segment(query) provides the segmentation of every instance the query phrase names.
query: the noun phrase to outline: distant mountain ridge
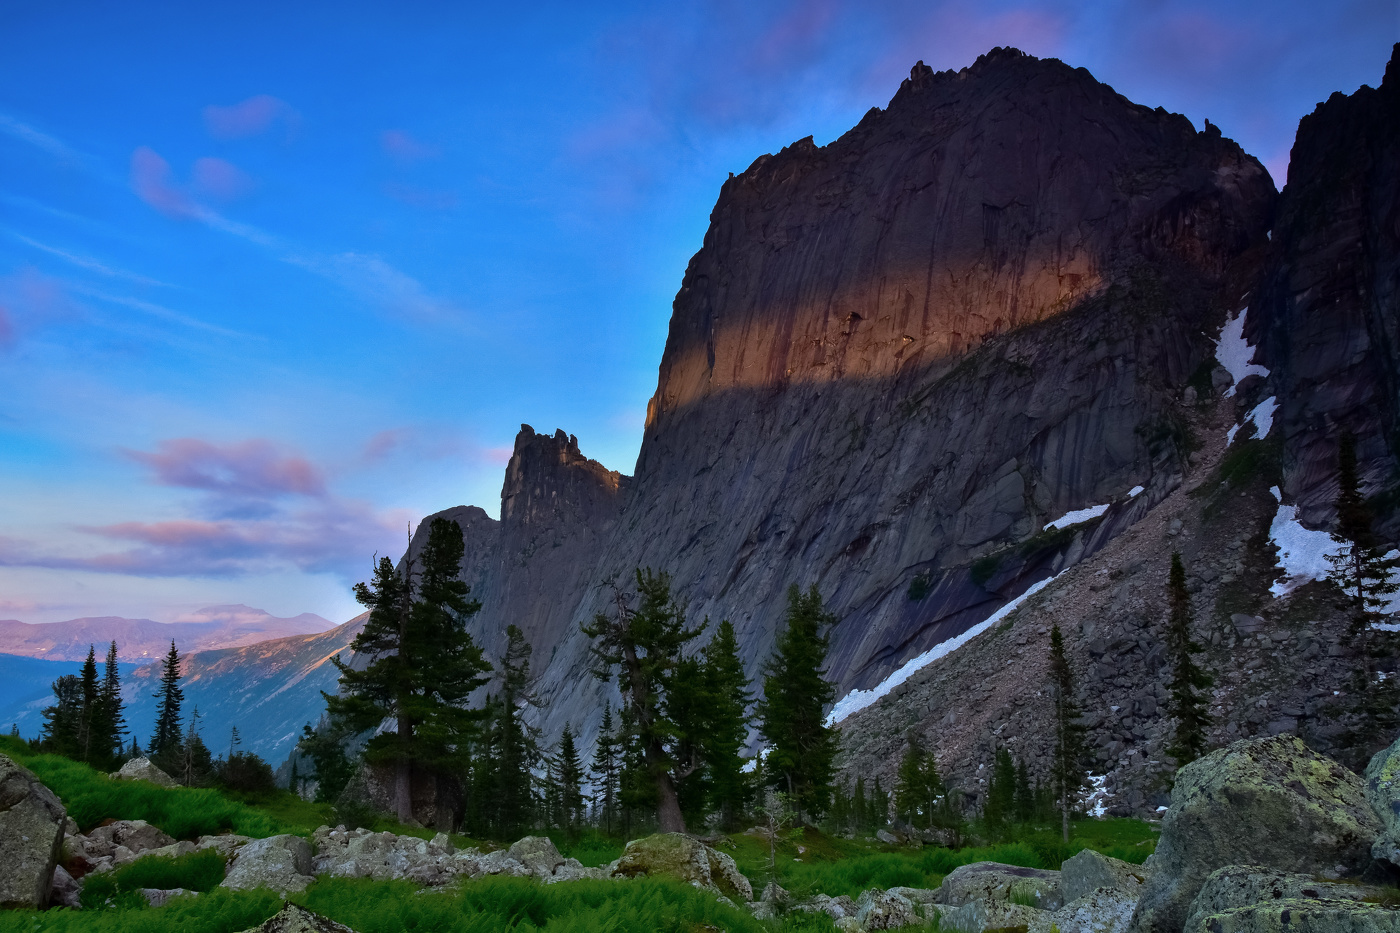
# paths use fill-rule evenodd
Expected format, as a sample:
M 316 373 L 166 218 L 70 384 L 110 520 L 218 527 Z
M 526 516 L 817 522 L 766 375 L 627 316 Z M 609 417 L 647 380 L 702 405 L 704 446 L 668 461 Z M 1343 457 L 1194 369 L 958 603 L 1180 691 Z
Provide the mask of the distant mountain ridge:
M 119 660 L 130 662 L 150 661 L 164 655 L 173 639 L 181 653 L 239 647 L 273 639 L 321 633 L 336 627 L 332 622 L 311 612 L 288 618 L 276 617 L 260 609 L 237 604 L 203 608 L 184 620 L 169 623 L 119 617 L 90 617 L 50 623 L 28 623 L 16 620 L 0 620 L 0 653 L 59 661 L 83 661 L 91 644 L 97 646 L 101 655 L 107 643 L 117 641 Z

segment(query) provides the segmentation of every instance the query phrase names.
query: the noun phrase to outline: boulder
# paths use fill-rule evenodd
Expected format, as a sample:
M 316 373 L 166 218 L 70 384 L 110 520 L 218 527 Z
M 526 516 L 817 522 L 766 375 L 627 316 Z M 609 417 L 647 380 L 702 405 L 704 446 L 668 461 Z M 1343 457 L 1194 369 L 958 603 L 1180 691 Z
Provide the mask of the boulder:
M 55 870 L 63 844 L 66 813 L 59 799 L 32 773 L 5 756 L 0 755 L 0 908 L 43 907 L 48 903 Z
M 629 842 L 612 870 L 615 876 L 628 877 L 657 874 L 668 875 L 724 895 L 748 901 L 752 900 L 752 887 L 729 856 L 708 847 L 689 836 L 677 833 L 658 834 Z
M 1233 910 L 1283 900 L 1300 900 L 1354 903 L 1378 898 L 1382 892 L 1379 888 L 1366 885 L 1321 881 L 1311 876 L 1284 872 L 1257 865 L 1233 865 L 1217 870 L 1210 875 L 1193 902 L 1184 926 L 1187 931 L 1203 929 L 1208 918 Z
M 474 869 L 473 874 L 490 875 L 504 874 L 510 876 L 527 876 L 531 873 L 523 864 L 509 856 L 508 850 L 497 850 L 478 857 L 473 860 Z
M 1373 756 L 1364 773 L 1364 788 L 1367 799 L 1382 824 L 1382 831 L 1372 845 L 1372 856 L 1400 869 L 1400 738 L 1391 745 Z
M 1130 924 L 1138 899 L 1137 894 L 1130 894 L 1118 889 L 1101 886 L 1053 911 L 1040 911 L 1030 920 L 1027 933 L 1124 933 Z
M 311 875 L 313 864 L 311 848 L 305 840 L 295 835 L 283 834 L 249 842 L 240 849 L 221 885 L 232 890 L 243 890 L 264 887 L 282 894 L 301 891 L 315 879 Z
M 1084 849 L 1061 864 L 1060 893 L 1065 905 L 1086 896 L 1098 889 L 1108 889 L 1130 895 L 1135 902 L 1151 871 L 1144 867 L 1106 856 L 1089 849 Z
M 507 855 L 521 864 L 532 874 L 541 878 L 549 877 L 564 861 L 553 842 L 547 837 L 527 836 L 512 844 L 507 851 Z
M 167 889 L 143 888 L 139 892 L 147 901 L 151 907 L 162 907 L 172 898 L 184 895 L 197 896 L 199 892 L 181 888 Z
M 546 883 L 552 883 L 591 879 L 601 880 L 607 878 L 611 870 L 605 866 L 591 868 L 583 866 L 578 860 L 571 858 L 565 858 L 562 863 L 554 869 L 554 873 L 541 879 Z
M 881 930 L 894 929 L 923 923 L 924 921 L 913 901 L 906 897 L 893 891 L 882 891 L 878 889 L 863 891 L 856 903 L 855 918 L 863 930 Z
M 142 757 L 133 759 L 125 763 L 120 770 L 111 773 L 109 777 L 114 780 L 143 780 L 164 787 L 175 787 L 179 786 L 175 780 L 156 766 L 147 758 Z
M 150 850 L 161 849 L 175 844 L 176 840 L 158 828 L 143 820 L 119 820 L 94 829 L 84 837 L 74 837 L 75 841 L 81 839 L 82 852 L 89 858 L 93 859 L 117 855 L 118 847 L 124 847 L 133 856 L 138 856 Z
M 195 843 L 196 852 L 211 849 L 218 851 L 227 860 L 232 859 L 239 849 L 251 841 L 251 837 L 231 833 L 219 835 L 207 835 L 199 837 Z
M 846 895 L 831 897 L 825 894 L 818 894 L 810 898 L 790 905 L 791 909 L 797 911 L 815 912 L 825 913 L 834 920 L 855 917 L 857 913 L 857 904 L 853 899 Z
M 939 929 L 948 933 L 984 933 L 989 930 L 1026 929 L 1039 918 L 1045 916 L 1048 912 L 1018 904 L 1008 903 L 992 907 L 980 900 L 974 900 L 955 908 L 943 907 L 938 908 Z
M 174 858 L 193 853 L 199 851 L 196 843 L 186 840 L 180 841 L 163 847 L 147 850 L 141 853 L 141 857 L 159 857 Z
M 287 904 L 281 911 L 258 927 L 249 929 L 243 933 L 356 933 L 352 929 L 294 904 Z
M 936 895 L 936 903 L 952 907 L 961 907 L 976 900 L 992 910 L 1006 906 L 1031 906 L 1037 909 L 1052 910 L 1061 906 L 1063 902 L 1060 893 L 1060 872 L 1026 868 L 991 862 L 977 862 L 957 868 L 946 876 Z M 1017 904 L 1016 901 L 1029 901 L 1029 904 Z
M 1231 864 L 1252 863 L 1284 871 L 1335 878 L 1358 874 L 1369 864 L 1371 846 L 1381 826 L 1367 801 L 1359 778 L 1342 765 L 1310 750 L 1294 735 L 1241 740 L 1180 768 L 1155 853 L 1148 863 L 1152 873 L 1145 885 L 1130 928 L 1136 933 L 1179 933 L 1192 903 L 1212 871 Z
M 62 865 L 57 865 L 54 870 L 48 901 L 51 906 L 61 906 L 76 909 L 81 909 L 80 897 L 81 885 Z
M 1311 933 L 1400 933 L 1400 911 L 1356 902 L 1351 903 L 1288 898 L 1229 910 L 1205 918 L 1200 926 L 1185 933 Z

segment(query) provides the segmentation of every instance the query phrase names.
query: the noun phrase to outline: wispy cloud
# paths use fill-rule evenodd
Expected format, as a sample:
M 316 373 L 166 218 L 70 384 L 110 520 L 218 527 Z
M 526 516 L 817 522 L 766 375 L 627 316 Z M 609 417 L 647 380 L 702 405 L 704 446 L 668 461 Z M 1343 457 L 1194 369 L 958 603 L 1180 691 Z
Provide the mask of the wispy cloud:
M 392 129 L 381 132 L 380 138 L 381 147 L 385 153 L 401 163 L 411 163 L 440 157 L 442 153 L 441 147 L 421 141 L 402 130 Z
M 193 166 L 192 179 L 196 190 L 209 197 L 222 202 L 230 202 L 246 196 L 257 187 L 257 183 L 253 178 L 236 166 L 226 160 L 210 157 L 205 157 L 196 160 Z
M 324 473 L 305 457 L 283 449 L 266 439 L 256 438 L 236 443 L 222 445 L 196 438 L 177 438 L 159 442 L 155 452 L 128 450 L 122 452 L 129 458 L 151 468 L 153 481 L 159 485 L 195 489 L 222 494 L 259 498 L 271 498 L 287 495 L 321 497 L 326 494 Z
M 278 124 L 283 128 L 288 138 L 292 137 L 302 124 L 300 114 L 283 100 L 266 94 L 260 94 L 235 104 L 226 106 L 210 105 L 204 108 L 203 113 L 206 129 L 211 137 L 222 140 L 242 139 L 262 135 Z
M 168 283 L 104 263 L 90 257 L 84 256 L 46 244 L 12 230 L 4 230 L 8 235 L 33 248 L 62 259 L 73 265 L 108 277 L 121 279 L 146 286 L 172 288 L 177 287 Z
M 88 161 L 85 155 L 56 138 L 0 111 L 0 132 L 26 143 L 47 153 L 62 162 L 75 164 Z

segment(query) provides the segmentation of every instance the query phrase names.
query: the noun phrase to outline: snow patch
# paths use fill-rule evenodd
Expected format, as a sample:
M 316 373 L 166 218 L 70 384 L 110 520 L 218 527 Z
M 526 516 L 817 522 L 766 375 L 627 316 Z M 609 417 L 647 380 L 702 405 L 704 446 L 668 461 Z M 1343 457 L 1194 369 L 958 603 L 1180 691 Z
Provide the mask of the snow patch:
M 1279 405 L 1275 396 L 1270 396 L 1252 409 L 1247 415 L 1243 423 L 1232 427 L 1227 432 L 1227 447 L 1232 443 L 1237 433 L 1244 425 L 1252 422 L 1255 427 L 1255 439 L 1264 439 L 1271 430 L 1274 417 Z
M 1249 375 L 1269 376 L 1269 370 L 1265 367 L 1252 362 L 1255 350 L 1242 335 L 1248 310 L 1247 306 L 1241 309 L 1224 324 L 1216 344 L 1215 358 L 1232 376 L 1234 384 L 1223 393 L 1225 398 L 1233 397 L 1240 382 Z
M 1097 518 L 1103 515 L 1109 507 L 1108 503 L 1094 506 L 1070 512 L 1058 519 L 1045 525 L 1043 529 L 1062 529 Z
M 1008 602 L 983 621 L 973 626 L 961 634 L 938 644 L 907 662 L 870 690 L 853 690 L 838 701 L 824 720 L 828 726 L 835 725 L 854 713 L 870 706 L 907 680 L 918 670 L 956 650 L 1012 613 L 1027 599 L 1048 585 L 1056 576 L 1051 576 L 1032 585 L 1024 593 Z
M 1108 793 L 1106 787 L 1107 772 L 1102 775 L 1089 775 L 1088 779 L 1090 786 L 1090 790 L 1085 802 L 1087 814 L 1096 818 L 1106 817 Z
M 1129 498 L 1134 498 L 1146 490 L 1142 485 L 1138 485 L 1130 489 L 1127 494 Z
M 1270 591 L 1275 597 L 1285 595 L 1304 583 L 1325 578 L 1332 568 L 1326 557 L 1342 552 L 1342 546 L 1336 543 L 1327 532 L 1307 529 L 1296 518 L 1297 506 L 1283 504 L 1279 487 L 1275 486 L 1269 490 L 1280 504 L 1270 527 L 1270 537 L 1278 550 L 1278 562 L 1287 575 L 1285 579 L 1272 584 Z

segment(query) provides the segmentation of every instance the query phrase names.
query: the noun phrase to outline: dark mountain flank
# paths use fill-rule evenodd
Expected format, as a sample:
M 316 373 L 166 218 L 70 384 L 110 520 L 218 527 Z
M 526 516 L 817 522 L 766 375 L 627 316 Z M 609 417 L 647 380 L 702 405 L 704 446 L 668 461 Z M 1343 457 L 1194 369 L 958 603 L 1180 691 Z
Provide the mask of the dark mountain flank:
M 578 624 L 609 604 L 606 582 L 642 565 L 669 571 L 692 616 L 733 621 L 752 673 L 770 650 L 789 584 L 816 585 L 838 615 L 830 670 L 842 692 L 875 684 L 912 656 L 969 628 L 1032 584 L 1100 549 L 1180 486 L 1191 444 L 1177 406 L 1187 380 L 1209 370 L 1214 334 L 1242 301 L 1266 254 L 1277 193 L 1265 169 L 1215 128 L 1133 103 L 1080 69 L 998 48 L 961 71 L 936 73 L 919 63 L 888 105 L 824 148 L 803 139 L 726 181 L 678 293 L 634 478 L 622 477 L 583 457 L 574 438 L 522 429 L 505 476 L 500 523 L 469 506 L 446 511 L 468 538 L 464 574 L 485 606 L 471 623 L 489 652 L 499 652 L 506 624 L 521 624 L 534 646 L 547 734 L 570 720 L 590 738 L 601 687 L 586 676 L 586 645 Z M 1109 505 L 1103 517 L 1058 531 L 1044 526 L 1066 512 Z

